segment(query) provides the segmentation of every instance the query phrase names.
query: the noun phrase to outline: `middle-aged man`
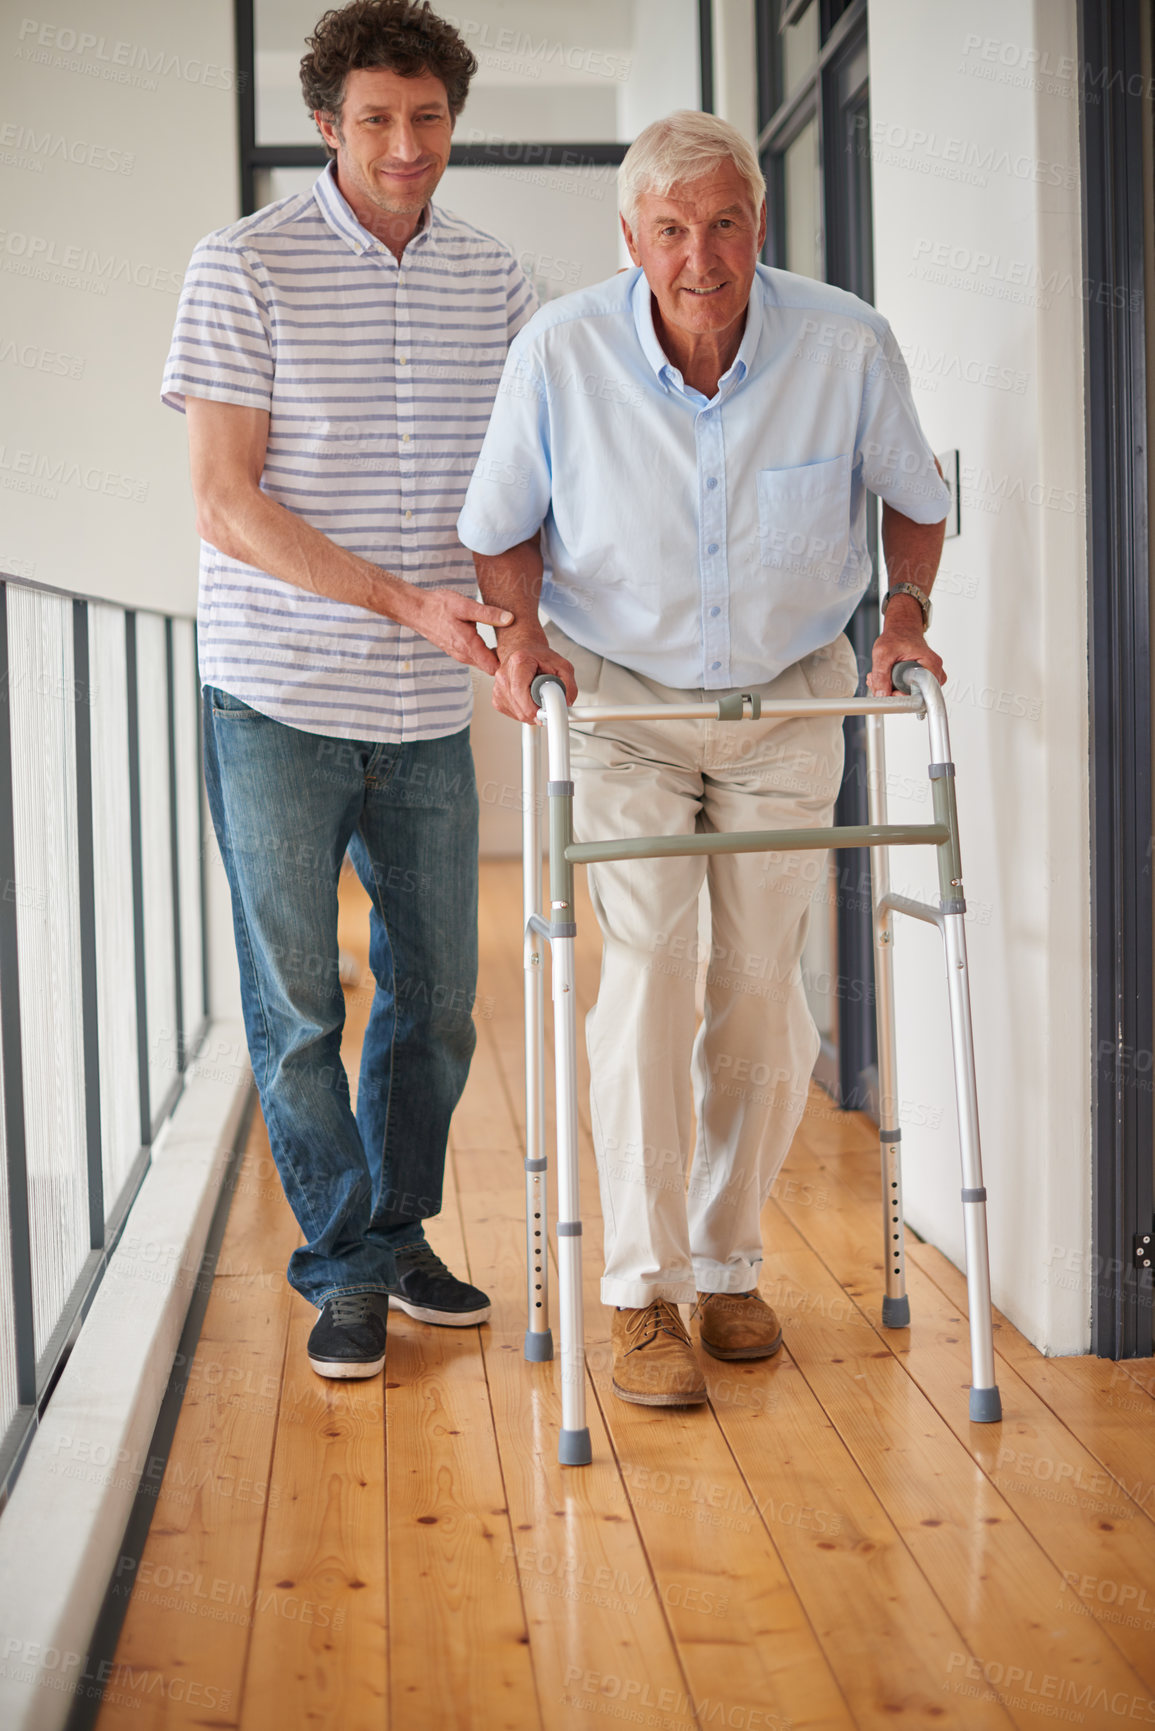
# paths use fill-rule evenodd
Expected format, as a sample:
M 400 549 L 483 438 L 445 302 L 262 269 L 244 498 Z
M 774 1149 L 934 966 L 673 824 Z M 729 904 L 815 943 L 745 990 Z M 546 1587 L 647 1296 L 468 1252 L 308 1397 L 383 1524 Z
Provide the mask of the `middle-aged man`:
M 476 627 L 510 620 L 503 610 L 477 604 L 472 564 L 453 531 L 511 338 L 535 307 L 533 292 L 509 250 L 431 203 L 477 62 L 455 30 L 424 6 L 397 0 L 356 0 L 320 20 L 301 66 L 302 91 L 332 158 L 311 191 L 274 203 L 199 243 L 187 277 L 165 379 L 165 401 L 186 411 L 202 554 L 198 618 L 207 792 L 230 886 L 248 1044 L 275 1161 L 305 1240 L 289 1259 L 289 1282 L 321 1311 L 307 1345 L 312 1368 L 328 1377 L 369 1377 L 383 1366 L 389 1300 L 424 1322 L 463 1325 L 486 1320 L 487 1295 L 451 1274 L 425 1241 L 423 1221 L 439 1212 L 448 1126 L 475 1044 L 477 800 L 468 731 L 472 665 L 492 674 L 498 665 Z M 377 983 L 363 1049 L 355 1120 L 339 1049 L 345 1010 L 338 976 L 337 883 L 346 848 L 370 897 L 370 963 Z
M 858 670 L 843 629 L 868 583 L 866 489 L 884 499 L 882 534 L 891 591 L 870 677 L 873 690 L 890 692 L 892 665 L 909 657 L 945 676 L 924 635 L 949 498 L 912 406 L 906 370 L 886 321 L 863 301 L 825 284 L 758 265 L 766 225 L 763 182 L 755 154 L 731 126 L 689 111 L 647 127 L 621 165 L 621 223 L 635 270 L 549 304 L 514 342 L 458 531 L 476 556 L 482 596 L 516 615 L 499 633 L 494 702 L 515 719 L 534 718 L 529 682 L 541 670 L 576 676 L 581 702 L 595 706 L 694 703 L 737 690 L 790 699 L 851 694 Z M 818 1042 L 799 968 L 809 914 L 795 855 L 716 856 L 591 866 L 589 887 L 604 937 L 601 991 L 588 1023 L 592 1116 L 605 1223 L 604 1303 L 613 1306 L 613 1386 L 621 1398 L 654 1406 L 704 1401 L 707 1388 L 676 1305 L 696 1298 L 702 1347 L 723 1360 L 769 1357 L 782 1341 L 778 1317 L 759 1295 L 760 1212 L 801 1116 Z M 843 765 L 840 718 L 810 717 L 755 723 L 588 722 L 575 727 L 575 830 L 580 838 L 829 825 Z M 709 885 L 712 957 L 702 1025 L 695 1039 L 695 947 L 702 876 Z M 691 1136 L 691 1083 L 697 1126 L 688 1190 L 684 1177 Z M 544 585 L 539 530 L 544 523 L 550 574 Z

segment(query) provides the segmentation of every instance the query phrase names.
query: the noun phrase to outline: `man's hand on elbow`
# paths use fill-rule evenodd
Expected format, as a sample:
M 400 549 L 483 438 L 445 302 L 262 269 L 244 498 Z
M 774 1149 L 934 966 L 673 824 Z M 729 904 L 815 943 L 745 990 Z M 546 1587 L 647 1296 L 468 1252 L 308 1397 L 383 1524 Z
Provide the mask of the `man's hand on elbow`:
M 465 665 L 471 665 L 492 676 L 498 672 L 498 658 L 479 635 L 477 625 L 482 622 L 498 629 L 512 620 L 512 615 L 504 608 L 488 605 L 444 587 L 425 590 L 414 589 L 401 608 L 391 614 L 402 623 L 408 624 L 428 640 Z
M 564 683 L 568 705 L 576 701 L 577 689 L 572 665 L 551 648 L 540 625 L 534 624 L 517 624 L 498 632 L 498 657 L 500 664 L 494 680 L 493 703 L 496 710 L 518 721 L 533 722 L 539 709 L 529 692 L 532 682 L 541 672 L 555 675 Z

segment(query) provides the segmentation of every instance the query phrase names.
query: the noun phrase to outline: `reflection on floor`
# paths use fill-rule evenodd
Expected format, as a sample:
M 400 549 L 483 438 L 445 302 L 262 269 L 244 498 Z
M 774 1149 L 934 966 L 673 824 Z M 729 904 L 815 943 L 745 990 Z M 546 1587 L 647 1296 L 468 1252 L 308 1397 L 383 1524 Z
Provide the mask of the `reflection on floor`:
M 429 1231 L 437 1250 L 494 1295 L 492 1323 L 474 1330 L 429 1329 L 393 1312 L 385 1377 L 343 1387 L 314 1377 L 303 1350 L 314 1313 L 288 1291 L 282 1269 L 297 1238 L 258 1119 L 243 1167 L 179 1428 L 120 1641 L 99 1731 L 197 1726 L 355 1731 L 477 1731 L 598 1726 L 794 1728 L 1038 1726 L 1040 1718 L 1092 1727 L 1155 1722 L 1155 1389 L 1150 1363 L 1043 1359 L 1005 1323 L 996 1332 L 1005 1423 L 971 1427 L 964 1281 L 935 1251 L 910 1244 L 911 1330 L 882 1331 L 877 1144 L 865 1120 L 834 1112 L 817 1092 L 765 1214 L 764 1292 L 783 1316 L 787 1346 L 771 1363 L 726 1365 L 704 1358 L 712 1399 L 705 1409 L 627 1407 L 610 1393 L 607 1314 L 597 1302 L 599 1215 L 587 1123 L 582 1123 L 591 1467 L 556 1465 L 557 1366 L 524 1363 L 520 868 L 502 863 L 484 868 L 478 1055 L 454 1131 L 445 1210 Z M 364 905 L 355 884 L 343 891 L 342 942 L 365 965 Z M 586 1004 L 596 988 L 597 934 L 584 915 L 578 991 Z M 348 1052 L 355 1053 L 373 983 L 348 987 Z

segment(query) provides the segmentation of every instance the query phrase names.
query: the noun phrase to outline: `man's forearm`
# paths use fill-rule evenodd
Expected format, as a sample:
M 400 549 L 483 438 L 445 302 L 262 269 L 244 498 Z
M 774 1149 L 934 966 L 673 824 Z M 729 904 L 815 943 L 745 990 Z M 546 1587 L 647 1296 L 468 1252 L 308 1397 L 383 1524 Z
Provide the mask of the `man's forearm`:
M 543 565 L 539 537 L 535 536 L 499 554 L 491 556 L 473 553 L 479 590 L 484 601 L 491 605 L 505 608 L 514 614 L 514 622 L 499 633 L 499 651 L 502 637 L 516 635 L 542 635 L 538 612 L 543 572 Z
M 929 668 L 942 683 L 946 677 L 940 656 L 926 644 L 922 605 L 910 594 L 898 593 L 887 606 L 881 634 L 874 644 L 867 689 L 878 695 L 892 694 L 892 669 L 899 660 L 914 660 Z M 882 537 L 888 585 L 909 583 L 928 595 L 935 579 L 945 534 L 945 523 L 919 524 L 883 503 Z
M 228 557 L 242 561 L 305 590 L 350 605 L 362 607 L 400 623 L 414 625 L 420 608 L 420 592 L 399 578 L 331 541 L 325 534 L 257 489 L 238 487 L 225 498 L 216 497 L 210 510 L 198 512 L 198 527 L 203 537 Z
M 937 572 L 945 536 L 945 522 L 930 524 L 917 523 L 884 503 L 882 517 L 882 541 L 887 577 L 890 585 L 907 581 L 929 595 Z
M 532 695 L 532 681 L 539 672 L 552 674 L 565 686 L 567 703 L 576 702 L 577 688 L 571 664 L 550 646 L 538 613 L 543 564 L 537 535 L 493 557 L 474 553 L 478 585 L 484 600 L 491 606 L 505 608 L 513 617 L 510 623 L 496 631 L 499 668 L 494 681 L 493 703 L 498 710 L 521 722 L 533 722 L 538 710 Z

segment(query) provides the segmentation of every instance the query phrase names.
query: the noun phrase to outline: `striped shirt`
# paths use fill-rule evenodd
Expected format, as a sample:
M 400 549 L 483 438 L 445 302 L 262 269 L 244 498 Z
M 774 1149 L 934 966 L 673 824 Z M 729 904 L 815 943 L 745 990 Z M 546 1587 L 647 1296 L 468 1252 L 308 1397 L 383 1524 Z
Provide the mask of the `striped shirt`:
M 510 340 L 537 306 L 533 290 L 507 247 L 433 204 L 399 260 L 358 222 L 340 192 L 331 163 L 309 192 L 278 201 L 199 242 L 186 277 L 164 378 L 163 402 L 183 411 L 186 396 L 261 408 L 271 416 L 261 489 L 342 546 L 414 585 L 476 595 L 473 562 L 454 528 L 482 442 Z M 200 678 L 277 720 L 325 736 L 399 742 L 449 735 L 467 725 L 472 708 L 469 670 L 412 630 L 367 610 L 311 593 L 202 544 L 198 612 Z

